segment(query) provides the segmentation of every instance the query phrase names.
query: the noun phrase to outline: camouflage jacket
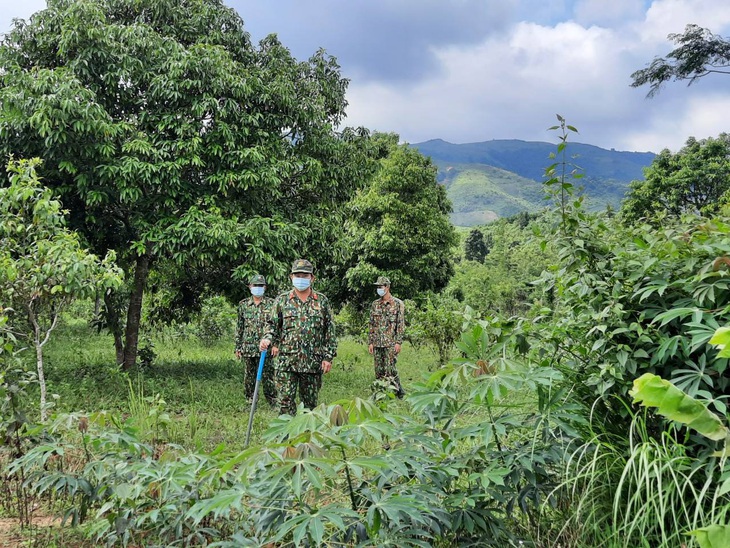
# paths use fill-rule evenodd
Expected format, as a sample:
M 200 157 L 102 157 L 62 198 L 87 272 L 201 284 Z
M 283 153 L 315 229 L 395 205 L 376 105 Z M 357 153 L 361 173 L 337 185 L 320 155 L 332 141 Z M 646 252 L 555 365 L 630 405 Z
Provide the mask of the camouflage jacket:
M 266 331 L 268 318 L 270 314 L 274 299 L 264 296 L 258 306 L 254 301 L 254 297 L 249 297 L 240 301 L 238 307 L 238 317 L 235 344 L 235 350 L 239 352 L 245 357 L 255 357 L 260 355 L 259 347 L 259 343 Z
M 392 297 L 390 301 L 386 301 L 381 298 L 374 301 L 371 306 L 369 325 L 368 344 L 377 347 L 390 347 L 396 344 L 402 344 L 403 340 L 405 323 L 404 322 L 404 303 L 399 299 Z
M 271 311 L 264 338 L 271 340 L 273 345 L 279 348 L 279 357 L 277 368 L 290 371 L 310 373 L 321 372 L 321 361 L 331 361 L 336 354 L 337 346 L 332 310 L 326 296 L 312 290 L 306 301 L 301 301 L 293 290 L 282 294 L 276 298 Z

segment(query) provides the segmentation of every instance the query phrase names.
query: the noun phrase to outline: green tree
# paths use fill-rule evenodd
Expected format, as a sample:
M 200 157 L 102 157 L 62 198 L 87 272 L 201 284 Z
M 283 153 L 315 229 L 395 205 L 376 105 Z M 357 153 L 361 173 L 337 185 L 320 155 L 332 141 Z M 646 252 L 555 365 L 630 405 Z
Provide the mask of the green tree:
M 676 217 L 686 213 L 712 214 L 717 212 L 725 202 L 727 192 L 730 187 L 730 134 L 723 133 L 717 138 L 710 138 L 698 140 L 692 137 L 688 139 L 685 146 L 676 154 L 664 149 L 645 170 L 645 180 L 632 182 L 626 199 L 622 205 L 622 215 L 629 221 L 665 213 Z
M 464 317 L 460 312 L 461 305 L 458 301 L 442 294 L 430 294 L 421 309 L 414 303 L 407 303 L 407 307 L 410 311 L 407 333 L 409 339 L 415 344 L 428 344 L 434 348 L 439 358 L 439 366 L 442 367 L 447 364 L 450 358 L 456 341 L 459 337 Z
M 41 186 L 35 171 L 38 161 L 23 161 L 9 163 L 11 185 L 0 190 L 0 298 L 13 309 L 9 323 L 0 326 L 0 330 L 8 330 L 17 338 L 29 342 L 35 350 L 38 380 L 40 385 L 40 405 L 41 419 L 45 420 L 47 410 L 43 350 L 58 322 L 59 315 L 74 298 L 94 296 L 98 290 L 106 291 L 115 288 L 121 281 L 119 269 L 113 264 L 114 256 L 113 251 L 102 261 L 82 247 L 76 234 L 66 228 L 61 204 L 52 198 L 51 191 Z
M 533 219 L 532 224 L 522 227 L 520 222 L 514 222 L 510 219 L 500 219 L 484 227 L 484 239 L 489 245 L 489 253 L 481 264 L 473 261 L 462 261 L 455 266 L 455 273 L 450 281 L 446 291 L 464 304 L 469 306 L 483 315 L 490 316 L 497 314 L 508 316 L 525 313 L 540 294 L 540 288 L 532 284 L 549 265 L 554 258 L 550 244 L 542 246 L 541 241 L 534 233 L 546 229 L 547 220 L 543 218 Z
M 430 160 L 411 147 L 397 144 L 398 136 L 393 134 L 374 136 L 382 158 L 377 172 L 368 186 L 357 194 L 350 204 L 351 214 L 346 227 L 346 239 L 350 255 L 345 262 L 344 282 L 340 290 L 344 301 L 353 301 L 363 306 L 374 298 L 373 284 L 378 275 L 388 276 L 392 281 L 394 294 L 401 298 L 412 299 L 427 291 L 438 291 L 445 287 L 453 273 L 452 249 L 457 241 L 456 233 L 448 217 L 451 207 L 445 188 L 436 182 L 436 169 Z
M 181 274 L 175 281 L 204 280 L 217 283 L 257 271 L 284 278 L 287 263 L 303 253 L 325 258 L 338 250 L 331 245 L 343 223 L 337 207 L 348 200 L 362 179 L 359 146 L 367 133 L 350 130 L 335 132 L 344 115 L 347 80 L 341 77 L 337 62 L 320 50 L 305 62 L 298 62 L 273 34 L 254 47 L 238 14 L 218 0 L 49 0 L 48 8 L 33 15 L 28 22 L 17 22 L 0 44 L 0 151 L 23 157 L 39 156 L 44 159 L 43 175 L 55 186 L 69 209 L 72 228 L 81 231 L 96 252 L 114 249 L 132 284 L 126 299 L 107 299 L 108 306 L 127 301 L 126 320 L 122 310 L 111 309 L 119 359 L 129 368 L 135 363 L 143 296 L 149 273 L 156 263 L 171 262 Z
M 711 74 L 730 74 L 730 41 L 694 24 L 688 24 L 682 34 L 669 34 L 667 38 L 679 46 L 664 57 L 657 57 L 646 68 L 633 72 L 631 87 L 639 87 L 647 84 L 651 86 L 647 97 L 655 96 L 665 82 L 672 80 L 676 81 L 689 80 L 688 85 L 695 83 L 698 79 Z
M 479 229 L 475 228 L 470 231 L 464 245 L 464 257 L 468 260 L 483 263 L 490 250 L 484 235 Z

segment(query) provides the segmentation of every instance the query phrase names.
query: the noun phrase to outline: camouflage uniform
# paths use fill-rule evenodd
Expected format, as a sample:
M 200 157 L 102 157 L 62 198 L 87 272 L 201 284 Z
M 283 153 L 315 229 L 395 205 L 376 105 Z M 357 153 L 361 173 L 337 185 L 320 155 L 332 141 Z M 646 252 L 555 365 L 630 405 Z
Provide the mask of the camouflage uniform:
M 244 365 L 245 375 L 244 388 L 246 398 L 252 399 L 255 388 L 255 383 L 260 359 L 259 342 L 266 330 L 267 322 L 275 299 L 268 297 L 261 297 L 261 301 L 257 306 L 253 296 L 240 301 L 238 307 L 238 317 L 235 347 L 236 352 L 240 352 Z M 277 397 L 274 379 L 274 370 L 269 351 L 265 361 L 261 379 L 264 394 L 269 404 L 273 407 L 277 402 Z
M 386 301 L 382 298 L 375 300 L 371 306 L 369 325 L 368 344 L 373 346 L 374 363 L 376 379 L 386 380 L 397 389 L 398 394 L 404 393 L 396 366 L 397 356 L 394 345 L 403 343 L 404 325 L 404 305 L 401 300 L 391 296 L 390 300 Z
M 325 296 L 312 290 L 305 302 L 301 301 L 294 290 L 281 294 L 276 298 L 270 314 L 267 331 L 263 338 L 270 340 L 279 350 L 276 367 L 276 387 L 278 393 L 281 413 L 296 414 L 296 395 L 297 387 L 304 406 L 310 409 L 316 407 L 318 394 L 322 383 L 322 360 L 331 362 L 336 354 L 337 344 L 331 307 Z

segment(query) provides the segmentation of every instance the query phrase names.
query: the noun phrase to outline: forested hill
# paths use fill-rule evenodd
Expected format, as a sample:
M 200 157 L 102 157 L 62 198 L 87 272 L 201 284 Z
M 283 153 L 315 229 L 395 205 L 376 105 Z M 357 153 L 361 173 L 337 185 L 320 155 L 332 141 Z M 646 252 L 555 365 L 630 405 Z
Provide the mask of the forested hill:
M 554 143 L 513 140 L 495 140 L 476 143 L 454 144 L 438 139 L 410 145 L 425 155 L 430 156 L 439 169 L 438 178 L 446 187 L 454 208 L 451 221 L 460 226 L 471 226 L 488 222 L 497 218 L 509 216 L 524 210 L 533 211 L 545 206 L 542 185 L 545 168 L 556 160 L 550 159 L 550 154 L 557 151 Z M 609 150 L 590 145 L 570 142 L 566 149 L 568 161 L 581 168 L 584 178 L 579 181 L 584 188 L 590 209 L 602 209 L 608 204 L 618 207 L 631 181 L 643 179 L 643 169 L 651 164 L 656 154 L 649 152 L 632 152 Z

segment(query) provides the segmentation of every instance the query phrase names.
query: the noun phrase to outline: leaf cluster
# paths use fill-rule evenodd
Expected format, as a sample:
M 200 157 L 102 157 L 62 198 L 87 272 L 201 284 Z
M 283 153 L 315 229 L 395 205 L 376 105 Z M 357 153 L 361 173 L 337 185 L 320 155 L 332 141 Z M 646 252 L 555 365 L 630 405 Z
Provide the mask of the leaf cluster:
M 690 138 L 679 152 L 673 153 L 666 149 L 661 152 L 645 170 L 645 179 L 641 181 L 633 181 L 621 208 L 621 215 L 628 222 L 639 222 L 644 219 L 659 224 L 666 216 L 677 217 L 687 213 L 710 215 L 717 214 L 727 202 L 730 188 L 730 135 L 724 133 L 715 138 L 700 139 Z
M 117 287 L 121 282 L 120 271 L 114 263 L 115 256 L 112 251 L 103 259 L 98 258 L 83 247 L 77 234 L 66 227 L 65 214 L 59 201 L 54 199 L 50 190 L 41 186 L 36 171 L 39 161 L 20 160 L 9 162 L 10 185 L 0 189 L 0 292 L 4 303 L 12 306 L 14 312 L 8 327 L 17 334 L 30 339 L 35 329 L 29 324 L 43 322 L 54 323 L 59 311 L 75 298 L 92 296 Z
M 668 35 L 668 39 L 679 46 L 663 57 L 656 57 L 646 68 L 633 72 L 631 87 L 639 87 L 647 84 L 651 87 L 646 97 L 652 97 L 659 92 L 663 84 L 669 81 L 689 80 L 688 85 L 695 83 L 698 79 L 713 73 L 730 74 L 730 41 L 720 36 L 714 34 L 710 31 L 695 24 L 688 24 L 682 34 L 674 33 Z

